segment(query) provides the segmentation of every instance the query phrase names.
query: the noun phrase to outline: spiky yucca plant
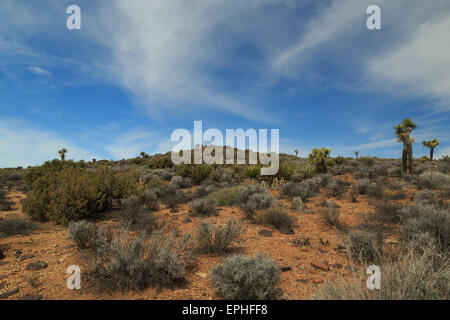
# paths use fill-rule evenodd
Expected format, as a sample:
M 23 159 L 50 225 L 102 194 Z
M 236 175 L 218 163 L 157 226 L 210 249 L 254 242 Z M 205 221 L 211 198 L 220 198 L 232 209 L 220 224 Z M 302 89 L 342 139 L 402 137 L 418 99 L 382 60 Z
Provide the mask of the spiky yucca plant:
M 260 167 L 259 165 L 248 165 L 250 166 L 246 167 L 245 175 L 251 179 L 252 180 L 259 177 L 261 172 Z
M 428 147 L 430 150 L 430 161 L 434 161 L 433 160 L 434 149 L 441 143 L 435 138 L 429 141 L 424 141 L 422 142 L 423 146 Z
M 307 164 L 298 168 L 298 171 L 302 177 L 307 178 L 309 178 L 315 175 L 315 170 L 314 166 Z
M 290 178 L 292 175 L 294 171 L 294 168 L 284 161 L 283 160 L 280 164 L 278 173 L 277 174 L 278 177 L 283 178 Z

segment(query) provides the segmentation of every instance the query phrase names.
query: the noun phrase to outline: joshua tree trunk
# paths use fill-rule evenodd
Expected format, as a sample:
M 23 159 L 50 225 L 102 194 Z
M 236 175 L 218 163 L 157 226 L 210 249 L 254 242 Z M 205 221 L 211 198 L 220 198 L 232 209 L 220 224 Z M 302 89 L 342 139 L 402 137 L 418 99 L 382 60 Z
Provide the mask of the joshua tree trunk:
M 430 161 L 433 161 L 433 158 L 434 148 L 430 148 Z

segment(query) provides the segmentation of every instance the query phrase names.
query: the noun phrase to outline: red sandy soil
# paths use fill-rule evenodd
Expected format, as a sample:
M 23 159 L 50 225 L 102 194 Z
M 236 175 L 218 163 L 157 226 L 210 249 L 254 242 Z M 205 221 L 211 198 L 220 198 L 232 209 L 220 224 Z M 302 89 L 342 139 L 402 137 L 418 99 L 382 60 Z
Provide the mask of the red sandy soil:
M 141 291 L 99 293 L 95 286 L 83 278 L 83 270 L 88 269 L 89 253 L 76 248 L 71 240 L 66 239 L 67 228 L 48 222 L 38 224 L 38 229 L 25 236 L 11 236 L 0 240 L 0 246 L 6 247 L 5 258 L 0 261 L 0 294 L 13 290 L 20 289 L 16 294 L 11 295 L 8 299 L 20 299 L 28 295 L 40 295 L 44 299 L 146 299 L 150 300 L 191 299 L 219 299 L 209 280 L 210 269 L 224 258 L 214 254 L 201 254 L 196 257 L 193 266 L 186 274 L 186 283 L 178 288 L 158 290 L 151 288 Z M 293 227 L 294 235 L 285 235 L 274 229 L 248 222 L 244 219 L 244 215 L 237 207 L 220 207 L 220 214 L 213 219 L 217 223 L 224 223 L 231 217 L 241 221 L 244 227 L 243 233 L 234 248 L 245 254 L 252 255 L 262 252 L 283 267 L 290 267 L 290 270 L 282 272 L 282 280 L 280 286 L 284 292 L 284 298 L 296 300 L 303 299 L 313 299 L 315 293 L 324 282 L 345 277 L 350 275 L 351 264 L 344 250 L 337 250 L 336 247 L 345 240 L 345 235 L 334 227 L 327 226 L 318 212 L 321 208 L 316 204 L 325 199 L 331 199 L 340 206 L 341 220 L 345 225 L 351 227 L 361 223 L 364 215 L 375 210 L 364 195 L 355 203 L 351 202 L 347 192 L 341 199 L 330 198 L 323 190 L 323 195 L 309 199 L 306 205 L 315 214 L 308 214 L 289 210 L 290 214 L 298 218 Z M 170 209 L 162 209 L 157 214 L 164 216 L 170 226 L 183 233 L 190 231 L 202 219 L 190 216 L 186 204 L 179 206 L 179 213 L 170 213 Z M 82 290 L 69 290 L 66 286 L 68 275 L 65 270 L 72 265 L 80 266 L 82 274 Z M 19 192 L 10 192 L 9 197 L 14 203 L 12 211 L 0 212 L 0 217 L 15 217 L 29 219 L 20 211 L 20 200 L 25 196 Z M 39 271 L 30 271 L 25 268 L 29 263 L 44 260 L 49 266 Z M 294 238 L 310 238 L 310 245 L 298 248 L 291 243 Z M 99 224 L 115 222 L 120 211 L 114 211 L 106 214 L 104 219 Z M 263 237 L 257 234 L 262 229 L 269 230 L 273 233 L 273 237 Z M 16 250 L 22 250 L 21 257 L 29 255 L 24 261 L 15 256 Z M 290 200 L 278 198 L 282 204 L 290 209 Z M 346 181 L 355 182 L 350 175 L 339 177 Z M 188 216 L 193 222 L 182 223 Z M 274 197 L 278 197 L 278 191 L 271 191 Z M 412 190 L 407 190 L 406 202 Z

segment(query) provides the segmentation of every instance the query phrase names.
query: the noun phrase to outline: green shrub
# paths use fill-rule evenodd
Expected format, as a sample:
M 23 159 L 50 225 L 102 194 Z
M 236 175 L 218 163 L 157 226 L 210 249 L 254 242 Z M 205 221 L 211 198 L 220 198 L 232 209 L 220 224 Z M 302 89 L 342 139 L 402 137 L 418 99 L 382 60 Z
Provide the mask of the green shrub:
M 315 174 L 315 167 L 311 165 L 307 164 L 298 168 L 298 171 L 301 176 L 306 179 L 314 176 Z
M 101 168 L 94 170 L 90 170 L 77 167 L 68 166 L 62 169 L 52 172 L 50 171 L 33 182 L 32 189 L 28 194 L 22 205 L 22 210 L 33 218 L 43 221 L 50 220 L 65 224 L 72 220 L 79 220 L 88 218 L 111 208 L 113 201 L 123 198 L 128 194 L 134 192 L 137 178 L 133 173 L 127 173 L 115 172 L 111 169 Z
M 363 195 L 367 194 L 370 183 L 370 180 L 366 178 L 364 178 L 357 181 L 356 187 L 359 192 L 359 194 Z
M 74 241 L 78 248 L 83 249 L 91 248 L 95 247 L 95 244 L 97 240 L 97 229 L 94 224 L 83 220 L 81 221 L 71 221 L 68 226 L 68 238 Z
M 418 179 L 417 183 L 420 188 L 429 189 L 450 189 L 450 177 L 448 174 L 444 174 L 436 171 L 427 171 L 419 175 Z
M 371 219 L 379 222 L 388 223 L 397 223 L 400 221 L 401 217 L 401 207 L 398 205 L 385 201 L 375 204 L 375 213 L 369 217 L 371 218 Z
M 401 239 L 406 243 L 411 241 L 422 235 L 426 234 L 434 240 L 440 249 L 447 252 L 450 248 L 450 211 L 445 208 L 438 208 L 434 206 L 425 204 L 417 204 L 411 206 L 405 207 L 401 209 Z
M 438 205 L 439 203 L 439 198 L 437 193 L 431 190 L 426 189 L 421 191 L 420 191 L 415 195 L 414 199 L 416 203 L 423 204 Z
M 341 227 L 341 224 L 339 219 L 340 213 L 338 209 L 336 208 L 325 208 L 320 210 L 320 214 L 324 219 L 327 225 L 332 226 L 339 228 Z
M 188 205 L 192 214 L 194 215 L 207 216 L 215 215 L 217 214 L 217 210 L 211 201 L 210 201 L 206 199 L 198 199 L 191 201 Z
M 286 179 L 291 177 L 294 172 L 294 167 L 293 167 L 284 161 L 281 161 L 279 165 L 279 169 L 277 173 L 277 176 L 281 178 L 285 178 Z
M 36 225 L 33 223 L 22 219 L 12 218 L 5 219 L 0 217 L 0 239 L 3 238 L 14 235 L 27 235 L 31 232 L 36 229 Z
M 421 250 L 417 250 L 417 244 L 413 242 L 406 249 L 399 252 L 395 258 L 383 256 L 383 259 L 377 263 L 380 267 L 382 273 L 380 290 L 371 290 L 366 287 L 367 276 L 365 267 L 360 274 L 354 276 L 352 280 L 348 280 L 348 277 L 344 280 L 332 283 L 326 283 L 316 295 L 316 299 L 343 300 L 450 300 L 450 260 L 432 245 L 421 246 Z
M 235 187 L 224 188 L 208 194 L 208 199 L 214 202 L 215 205 L 222 206 L 230 206 L 235 205 L 239 203 L 239 192 L 240 186 Z
M 261 211 L 261 213 L 255 216 L 255 220 L 259 223 L 266 225 L 272 226 L 276 228 L 286 227 L 290 227 L 293 222 L 293 218 L 289 215 L 287 211 L 282 208 L 278 207 L 271 207 L 273 208 L 268 208 Z
M 149 240 L 144 236 L 132 236 L 128 233 L 123 231 L 115 235 L 112 239 L 99 241 L 96 253 L 96 260 L 90 265 L 88 276 L 97 281 L 101 290 L 123 290 L 130 289 L 141 290 L 151 286 L 171 287 L 183 280 L 185 273 L 186 267 L 191 258 L 190 251 L 190 238 L 187 236 L 182 238 L 178 238 L 173 235 L 169 238 L 164 234 L 154 232 Z
M 211 280 L 213 285 L 218 291 L 219 295 L 225 299 L 234 300 L 262 300 L 277 299 L 281 297 L 281 289 L 276 288 L 281 279 L 281 271 L 279 266 L 271 260 L 264 257 L 260 254 L 253 257 L 249 257 L 242 255 L 237 255 L 224 259 L 223 263 L 212 268 L 211 273 Z
M 347 243 L 351 256 L 363 262 L 377 262 L 382 254 L 382 238 L 381 233 L 375 233 L 367 231 L 359 231 L 355 232 L 351 232 L 348 234 Z
M 300 211 L 305 209 L 306 207 L 301 198 L 302 197 L 294 197 L 292 201 L 292 205 L 291 206 L 292 210 L 296 211 Z
M 284 196 L 291 197 L 301 197 L 303 201 L 310 197 L 317 195 L 320 185 L 317 180 L 312 179 L 308 179 L 299 183 L 289 182 L 282 185 L 281 192 Z
M 0 188 L 0 211 L 6 211 L 11 210 L 11 206 L 12 202 L 7 199 L 6 196 L 7 192 L 5 190 L 1 190 Z
M 124 209 L 121 216 L 120 215 L 122 225 L 126 228 L 142 231 L 149 233 L 154 230 L 157 226 L 157 220 L 152 211 L 157 210 L 159 206 L 156 194 L 150 190 L 146 190 L 138 196 L 131 196 L 123 200 L 123 205 Z
M 228 219 L 225 226 L 221 226 L 215 225 L 212 221 L 209 223 L 204 221 L 200 222 L 197 226 L 197 241 L 200 249 L 207 252 L 220 254 L 225 252 L 228 248 L 231 243 L 236 240 L 239 235 L 242 228 L 242 225 L 241 225 L 232 219 Z

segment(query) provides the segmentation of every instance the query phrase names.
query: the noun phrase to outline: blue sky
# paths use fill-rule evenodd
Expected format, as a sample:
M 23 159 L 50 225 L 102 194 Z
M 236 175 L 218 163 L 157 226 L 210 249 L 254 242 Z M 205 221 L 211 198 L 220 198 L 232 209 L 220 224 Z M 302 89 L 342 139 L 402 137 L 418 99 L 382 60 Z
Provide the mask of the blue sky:
M 69 149 L 69 159 L 119 159 L 132 157 L 144 151 L 150 154 L 169 151 L 175 143 L 170 141 L 170 133 L 177 128 L 193 129 L 193 120 L 202 120 L 204 128 L 244 128 L 275 128 L 280 130 L 280 150 L 291 154 L 297 148 L 304 157 L 314 147 L 330 147 L 333 155 L 352 156 L 357 149 L 362 156 L 399 157 L 402 148 L 393 135 L 393 126 L 408 116 L 416 121 L 414 156 L 429 154 L 420 141 L 438 138 L 442 143 L 436 150 L 437 157 L 450 154 L 450 2 L 446 0 L 422 1 L 411 0 L 377 1 L 353 0 L 296 1 L 284 0 L 195 0 L 191 1 L 175 0 L 48 1 L 0 0 L 0 167 L 36 165 L 57 156 L 57 150 L 62 147 Z M 381 6 L 382 29 L 371 31 L 366 28 L 366 9 L 371 3 Z M 80 5 L 82 15 L 81 30 L 67 30 L 65 9 L 72 4 Z

